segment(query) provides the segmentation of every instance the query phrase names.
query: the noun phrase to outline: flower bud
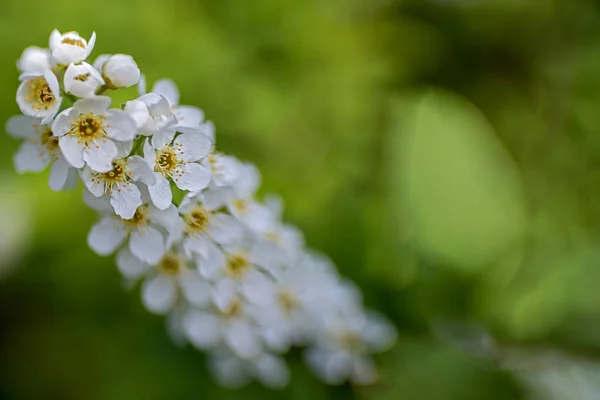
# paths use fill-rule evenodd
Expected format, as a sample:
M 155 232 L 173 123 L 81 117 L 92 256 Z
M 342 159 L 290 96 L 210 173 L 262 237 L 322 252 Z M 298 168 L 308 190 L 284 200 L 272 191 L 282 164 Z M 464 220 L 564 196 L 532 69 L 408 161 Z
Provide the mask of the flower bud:
M 99 72 L 95 70 L 92 66 L 84 62 L 78 65 L 70 64 L 65 73 L 64 78 L 64 84 L 66 92 L 82 98 L 93 96 L 99 87 L 105 83 Z
M 140 71 L 132 56 L 120 54 L 115 54 L 106 60 L 102 65 L 102 74 L 108 87 L 112 89 L 130 87 L 136 85 L 140 79 Z
M 62 65 L 68 65 L 71 63 L 79 63 L 87 59 L 94 47 L 96 38 L 95 31 L 92 35 L 89 42 L 84 39 L 76 32 L 70 32 L 63 34 L 56 30 L 54 30 L 50 37 L 50 48 L 52 53 L 52 57 L 57 64 Z
M 17 66 L 20 71 L 25 73 L 30 72 L 40 72 L 51 68 L 50 55 L 50 51 L 36 46 L 30 46 L 25 49 L 22 54 L 17 64 Z

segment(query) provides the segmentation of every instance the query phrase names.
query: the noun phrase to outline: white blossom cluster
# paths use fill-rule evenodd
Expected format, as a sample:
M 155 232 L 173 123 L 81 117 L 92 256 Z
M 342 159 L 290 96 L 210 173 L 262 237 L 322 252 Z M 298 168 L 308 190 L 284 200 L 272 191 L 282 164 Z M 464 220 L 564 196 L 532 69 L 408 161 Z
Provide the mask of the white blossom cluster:
M 7 133 L 23 141 L 13 160 L 18 172 L 40 172 L 50 164 L 49 186 L 55 191 L 74 186 L 79 177 L 85 186 L 83 200 L 101 216 L 88 235 L 88 245 L 99 255 L 116 254 L 116 264 L 128 282 L 141 281 L 142 304 L 153 313 L 166 315 L 171 334 L 208 353 L 209 369 L 221 384 L 235 388 L 255 379 L 270 387 L 283 387 L 289 380 L 289 371 L 281 356 L 293 346 L 306 346 L 305 361 L 323 381 L 334 385 L 348 380 L 362 384 L 374 383 L 378 376 L 370 354 L 387 349 L 396 339 L 395 329 L 384 318 L 363 308 L 360 290 L 340 276 L 328 259 L 305 248 L 301 231 L 281 221 L 282 202 L 271 195 L 262 203 L 255 197 L 261 178 L 255 166 L 215 151 L 215 127 L 197 107 L 180 105 L 178 88 L 169 80 L 159 80 L 148 93 L 144 78 L 132 56 L 120 54 L 98 56 L 92 64 L 86 62 L 94 47 L 96 35 L 87 40 L 74 31 L 62 34 L 56 30 L 50 35 L 49 48 L 27 47 L 17 64 L 21 74 L 16 100 L 23 113 L 8 120 Z M 114 108 L 108 93 L 137 85 L 140 96 Z

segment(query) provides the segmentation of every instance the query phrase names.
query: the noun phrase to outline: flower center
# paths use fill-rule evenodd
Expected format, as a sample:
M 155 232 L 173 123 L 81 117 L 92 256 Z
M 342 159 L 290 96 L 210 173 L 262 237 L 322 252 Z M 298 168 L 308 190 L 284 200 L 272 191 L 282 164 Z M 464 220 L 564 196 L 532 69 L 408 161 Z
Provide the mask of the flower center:
M 208 226 L 210 219 L 210 214 L 202 207 L 197 207 L 183 217 L 187 225 L 187 229 L 186 229 L 188 233 L 200 233 L 206 230 Z
M 167 148 L 160 151 L 157 156 L 157 165 L 159 170 L 164 174 L 169 175 L 173 173 L 176 169 L 179 164 L 179 161 L 174 151 L 170 148 Z
M 53 133 L 49 127 L 45 127 L 44 130 L 41 135 L 41 141 L 42 145 L 46 147 L 49 151 L 49 152 L 53 152 L 57 150 L 59 147 L 58 142 L 59 144 L 59 138 L 53 135 Z
M 42 77 L 31 79 L 29 86 L 29 90 L 30 92 L 27 98 L 31 103 L 31 107 L 38 110 L 45 109 L 49 108 L 55 101 L 55 97 L 50 88 L 46 80 Z
M 84 73 L 86 74 L 82 74 L 75 77 L 75 80 L 82 82 L 86 82 L 90 76 L 92 74 L 88 73 Z
M 85 48 L 85 44 L 82 40 L 74 38 L 68 37 L 67 37 L 62 40 L 62 44 L 66 44 L 76 46 L 81 48 Z
M 227 257 L 227 272 L 230 276 L 237 277 L 243 276 L 251 264 L 248 258 L 245 254 L 237 253 L 239 254 L 232 254 Z
M 237 199 L 233 201 L 233 206 L 237 212 L 238 211 L 239 213 L 243 213 L 248 210 L 249 206 L 249 202 L 247 200 L 243 199 Z
M 131 219 L 123 220 L 126 226 L 131 229 L 134 228 L 138 228 L 145 225 L 149 222 L 148 215 L 148 208 L 145 204 L 137 208 L 134 215 Z
M 107 183 L 107 184 L 111 185 L 118 182 L 123 182 L 127 180 L 127 175 L 125 171 L 125 163 L 126 163 L 124 159 L 121 159 L 113 161 L 113 170 L 109 172 L 98 174 L 100 179 Z
M 298 301 L 296 297 L 293 293 L 287 291 L 283 291 L 278 294 L 277 300 L 280 305 L 286 314 L 290 314 L 299 306 Z
M 221 316 L 227 319 L 238 317 L 242 315 L 243 309 L 242 303 L 239 299 L 235 299 L 230 305 L 227 309 L 220 311 Z
M 81 114 L 73 124 L 73 128 L 72 131 L 75 135 L 80 137 L 84 142 L 89 142 L 95 139 L 99 139 L 107 135 L 104 131 L 102 123 L 102 117 L 91 113 L 89 114 Z
M 159 261 L 158 265 L 159 269 L 164 273 L 168 275 L 175 276 L 181 272 L 185 266 L 181 259 L 173 253 L 168 253 Z
M 345 332 L 340 335 L 339 340 L 343 347 L 352 352 L 359 352 L 363 347 L 363 342 L 360 337 L 356 334 L 351 332 Z

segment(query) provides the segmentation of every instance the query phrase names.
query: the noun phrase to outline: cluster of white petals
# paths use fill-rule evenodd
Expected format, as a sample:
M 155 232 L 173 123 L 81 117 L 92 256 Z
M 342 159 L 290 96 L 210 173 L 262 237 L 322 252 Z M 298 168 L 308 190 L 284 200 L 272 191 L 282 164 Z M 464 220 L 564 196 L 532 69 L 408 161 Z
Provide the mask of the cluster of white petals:
M 361 384 L 371 384 L 379 378 L 371 355 L 393 345 L 397 332 L 385 318 L 363 308 L 360 290 L 340 275 L 329 259 L 306 248 L 301 231 L 281 221 L 281 200 L 271 195 L 261 202 L 256 197 L 261 178 L 256 166 L 215 151 L 215 127 L 197 107 L 180 105 L 179 92 L 172 80 L 159 80 L 148 93 L 145 80 L 132 56 L 120 54 L 99 56 L 94 62 L 86 62 L 97 40 L 94 32 L 88 41 L 75 32 L 52 32 L 48 48 L 28 47 L 17 64 L 21 74 L 16 100 L 23 114 L 9 119 L 6 128 L 9 134 L 23 141 L 13 160 L 18 172 L 40 172 L 51 163 L 50 188 L 58 191 L 83 182 L 85 203 L 99 213 L 99 220 L 90 230 L 87 242 L 100 255 L 116 254 L 116 264 L 128 283 L 140 281 L 143 305 L 153 313 L 167 315 L 169 332 L 209 354 L 209 369 L 221 384 L 235 388 L 255 379 L 272 388 L 286 386 L 290 376 L 282 355 L 294 346 L 306 346 L 305 359 L 310 368 L 326 383 L 338 384 L 348 380 Z M 114 90 L 138 85 L 139 97 L 115 106 L 109 96 Z

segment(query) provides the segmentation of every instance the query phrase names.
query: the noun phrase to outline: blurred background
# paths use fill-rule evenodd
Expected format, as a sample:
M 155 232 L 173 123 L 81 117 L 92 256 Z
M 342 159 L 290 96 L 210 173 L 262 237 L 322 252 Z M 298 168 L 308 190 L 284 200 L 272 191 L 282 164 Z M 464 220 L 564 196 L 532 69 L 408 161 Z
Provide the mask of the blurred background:
M 51 29 L 99 35 L 93 57 L 102 53 L 131 53 L 150 82 L 168 76 L 180 85 L 183 103 L 199 106 L 216 125 L 219 149 L 257 164 L 263 175 L 263 193 L 280 192 L 286 204 L 285 218 L 305 231 L 308 244 L 328 254 L 342 271 L 362 288 L 366 304 L 388 315 L 401 333 L 396 348 L 378 357 L 383 379 L 372 387 L 325 387 L 302 365 L 300 351 L 289 355 L 293 381 L 284 391 L 269 391 L 256 384 L 235 392 L 215 386 L 198 351 L 174 346 L 165 332 L 164 320 L 142 309 L 138 288 L 125 290 L 112 258 L 99 258 L 86 246 L 86 235 L 96 216 L 81 203 L 81 186 L 72 192 L 54 193 L 47 187 L 47 174 L 17 176 L 11 159 L 18 142 L 2 134 L 0 141 L 4 154 L 0 166 L 0 399 L 283 399 L 600 399 L 600 8 L 593 0 L 293 0 L 283 1 L 145 0 L 88 2 L 56 1 L 4 1 L 1 6 L 0 121 L 19 112 L 14 100 L 17 84 L 16 60 L 27 45 L 46 46 Z

